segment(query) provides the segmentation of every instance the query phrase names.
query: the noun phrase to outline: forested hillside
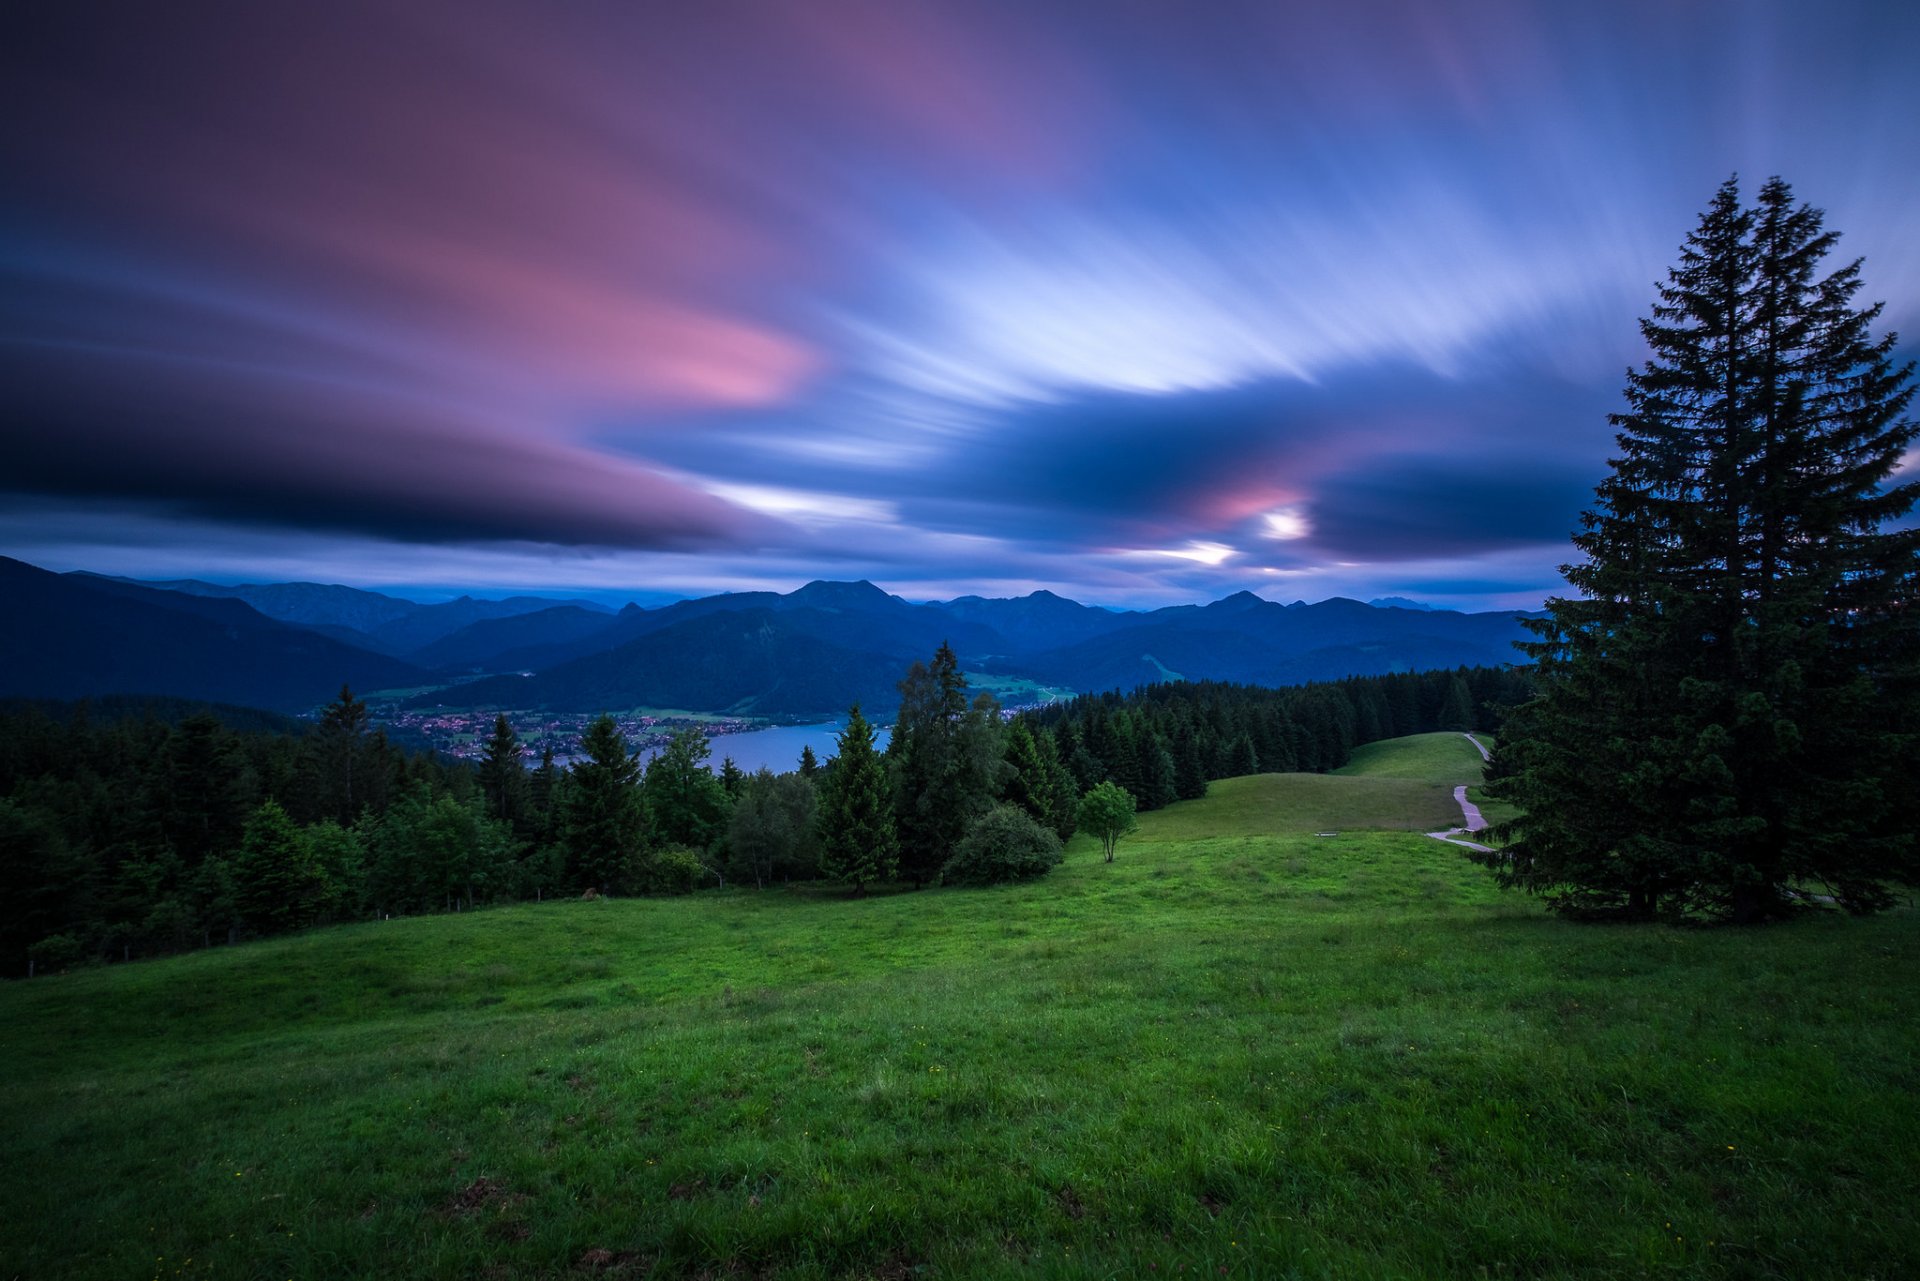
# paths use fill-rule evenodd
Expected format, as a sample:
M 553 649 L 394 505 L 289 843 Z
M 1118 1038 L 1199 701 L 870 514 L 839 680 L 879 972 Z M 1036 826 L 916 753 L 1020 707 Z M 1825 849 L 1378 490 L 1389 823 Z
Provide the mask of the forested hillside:
M 1325 771 L 1344 765 L 1356 744 L 1437 729 L 1490 728 L 1525 689 L 1522 672 L 1469 668 L 1283 689 L 1217 684 L 1170 684 L 1083 698 L 1004 721 L 990 696 L 972 694 L 945 647 L 899 682 L 901 716 L 871 766 L 872 820 L 895 834 L 897 855 L 854 876 L 832 858 L 849 782 L 838 762 L 803 758 L 789 774 L 709 772 L 707 739 L 689 730 L 642 769 L 609 718 L 596 724 L 570 768 L 547 758 L 529 768 L 513 726 L 502 716 L 478 766 L 400 748 L 370 722 L 365 705 L 344 690 L 312 727 L 265 713 L 150 702 L 0 706 L 0 971 L 12 977 L 93 960 L 125 960 L 324 924 L 567 894 L 673 893 L 735 879 L 759 885 L 826 878 L 861 887 L 900 878 L 917 883 L 1044 874 L 1048 845 L 1073 835 L 1086 793 L 1112 783 L 1142 812 L 1203 794 L 1209 780 L 1262 772 Z M 1009 841 L 1033 853 L 1002 858 Z

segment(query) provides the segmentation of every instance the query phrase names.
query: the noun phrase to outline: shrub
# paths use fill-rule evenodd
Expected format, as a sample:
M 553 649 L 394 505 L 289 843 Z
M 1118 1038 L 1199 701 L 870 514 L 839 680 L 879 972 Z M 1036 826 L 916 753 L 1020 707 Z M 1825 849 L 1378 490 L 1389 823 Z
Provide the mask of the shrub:
M 655 851 L 647 858 L 643 872 L 643 888 L 646 893 L 671 895 L 688 893 L 708 880 L 712 875 L 697 853 L 683 846 L 668 846 Z
M 1056 834 L 1036 822 L 1023 808 L 1003 803 L 993 807 L 974 821 L 941 872 L 945 883 L 979 885 L 1032 879 L 1046 874 L 1063 860 L 1062 845 Z

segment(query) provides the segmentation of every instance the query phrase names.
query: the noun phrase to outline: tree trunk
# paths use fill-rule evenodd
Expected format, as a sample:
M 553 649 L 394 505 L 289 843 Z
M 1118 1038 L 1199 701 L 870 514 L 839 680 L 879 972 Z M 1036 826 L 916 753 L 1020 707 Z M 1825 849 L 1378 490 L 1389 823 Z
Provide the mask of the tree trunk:
M 1752 924 L 1764 921 L 1771 915 L 1775 900 L 1770 888 L 1748 884 L 1739 884 L 1734 887 L 1732 904 L 1731 921 L 1735 924 Z

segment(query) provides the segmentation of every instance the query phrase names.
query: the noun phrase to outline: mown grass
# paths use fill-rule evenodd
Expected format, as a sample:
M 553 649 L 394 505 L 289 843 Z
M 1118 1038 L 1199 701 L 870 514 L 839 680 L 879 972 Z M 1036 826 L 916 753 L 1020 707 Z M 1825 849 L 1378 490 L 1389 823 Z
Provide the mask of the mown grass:
M 1592 927 L 1551 920 L 1436 840 L 1313 817 L 1316 802 L 1366 809 L 1326 783 L 1420 782 L 1362 775 L 1337 780 L 1271 776 L 1218 785 L 1210 798 L 1146 817 L 1110 866 L 1084 841 L 1047 881 L 1019 888 L 886 894 L 855 902 L 815 891 L 710 894 L 679 901 L 568 902 L 358 926 L 0 989 L 0 1274 L 33 1277 L 605 1276 L 609 1275 L 1406 1277 L 1446 1275 L 1893 1277 L 1920 1273 L 1915 971 L 1920 935 L 1910 911 L 1859 922 L 1828 912 L 1759 931 Z

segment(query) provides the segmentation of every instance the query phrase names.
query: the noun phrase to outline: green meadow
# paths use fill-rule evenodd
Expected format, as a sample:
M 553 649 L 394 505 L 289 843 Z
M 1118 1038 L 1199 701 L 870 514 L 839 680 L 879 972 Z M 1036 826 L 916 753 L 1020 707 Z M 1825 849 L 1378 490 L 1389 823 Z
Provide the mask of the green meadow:
M 880 894 L 858 901 L 815 887 L 661 900 L 571 901 L 360 925 L 0 987 L 0 1278 L 790 1276 L 1288 1277 L 1603 1276 L 1895 1278 L 1920 1274 L 1920 918 L 1907 909 L 1860 921 L 1827 910 L 1752 931 L 1562 923 L 1423 832 L 1458 823 L 1450 788 L 1479 778 L 1479 756 L 1458 736 L 1432 735 L 1364 748 L 1340 775 L 1243 777 L 1143 820 L 1111 865 L 1083 838 L 1054 875 L 1024 887 Z

